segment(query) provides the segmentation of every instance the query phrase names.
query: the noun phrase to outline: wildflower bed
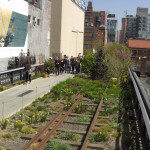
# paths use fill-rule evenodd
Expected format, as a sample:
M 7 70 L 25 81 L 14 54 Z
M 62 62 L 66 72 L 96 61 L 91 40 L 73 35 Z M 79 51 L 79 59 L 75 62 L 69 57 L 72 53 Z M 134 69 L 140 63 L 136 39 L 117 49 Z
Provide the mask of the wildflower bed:
M 89 116 L 94 114 L 96 110 L 94 106 L 89 106 L 91 105 L 99 103 L 101 98 L 104 96 L 104 106 L 102 112 L 100 112 L 100 117 L 105 117 L 98 120 L 97 124 L 102 124 L 102 127 L 95 127 L 93 134 L 90 137 L 90 143 L 104 142 L 105 144 L 114 145 L 116 137 L 120 136 L 122 131 L 118 132 L 117 131 L 118 128 L 121 128 L 118 122 L 118 112 L 120 108 L 118 105 L 121 89 L 117 81 L 113 81 L 108 83 L 107 81 L 101 81 L 85 79 L 78 77 L 74 77 L 76 78 L 66 80 L 66 81 L 59 84 L 52 88 L 52 90 L 41 98 L 36 99 L 31 105 L 26 107 L 25 109 L 14 115 L 11 118 L 2 120 L 1 122 L 2 136 L 0 146 L 4 146 L 5 148 L 9 148 L 14 149 L 19 146 L 20 149 L 24 147 L 29 141 L 23 139 L 24 135 L 28 135 L 29 139 L 33 137 L 37 133 L 46 125 L 46 123 L 54 118 L 56 113 L 60 111 L 63 107 L 66 111 L 73 105 L 75 101 L 71 101 L 72 96 L 79 92 L 83 94 L 84 98 L 80 100 L 79 104 L 76 107 L 73 113 L 80 115 L 76 117 L 69 117 L 66 121 L 83 122 L 90 122 L 91 118 Z M 65 133 L 61 132 L 56 133 L 53 138 L 56 139 L 79 141 L 81 135 L 66 131 Z M 107 85 L 107 92 L 104 94 L 105 89 Z M 67 125 L 64 125 L 63 128 L 67 128 Z

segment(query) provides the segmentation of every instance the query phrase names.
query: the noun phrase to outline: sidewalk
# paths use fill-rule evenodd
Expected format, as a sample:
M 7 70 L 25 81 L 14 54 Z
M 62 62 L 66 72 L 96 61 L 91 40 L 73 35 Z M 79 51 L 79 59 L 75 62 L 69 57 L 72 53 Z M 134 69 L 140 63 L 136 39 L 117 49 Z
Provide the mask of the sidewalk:
M 21 85 L 7 90 L 2 92 L 0 92 L 0 121 L 2 118 L 6 118 L 14 114 L 20 110 L 21 109 L 31 104 L 36 98 L 41 97 L 45 94 L 49 92 L 51 88 L 57 84 L 62 81 L 64 81 L 69 78 L 73 78 L 73 75 L 69 74 L 64 74 L 58 76 L 52 75 L 48 78 L 42 78 L 36 79 L 31 82 L 31 84 L 25 85 Z
M 146 78 L 141 80 L 141 81 L 146 92 L 149 98 L 150 96 L 150 78 L 148 77 Z

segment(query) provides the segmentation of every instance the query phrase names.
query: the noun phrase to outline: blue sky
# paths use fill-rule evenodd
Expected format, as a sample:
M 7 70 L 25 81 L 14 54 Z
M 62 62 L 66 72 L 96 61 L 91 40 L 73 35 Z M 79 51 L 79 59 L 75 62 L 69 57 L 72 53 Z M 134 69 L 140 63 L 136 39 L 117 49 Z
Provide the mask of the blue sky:
M 128 14 L 135 15 L 136 13 L 137 6 L 138 7 L 142 7 L 149 8 L 149 14 L 150 12 L 150 0 L 92 0 L 93 2 L 93 7 L 95 11 L 103 11 L 103 10 L 108 12 L 111 13 L 115 13 L 117 18 L 118 18 L 119 22 L 119 29 L 121 26 L 121 18 L 125 16 L 125 15 L 124 11 L 128 10 Z M 86 2 L 87 4 L 89 0 L 86 0 Z

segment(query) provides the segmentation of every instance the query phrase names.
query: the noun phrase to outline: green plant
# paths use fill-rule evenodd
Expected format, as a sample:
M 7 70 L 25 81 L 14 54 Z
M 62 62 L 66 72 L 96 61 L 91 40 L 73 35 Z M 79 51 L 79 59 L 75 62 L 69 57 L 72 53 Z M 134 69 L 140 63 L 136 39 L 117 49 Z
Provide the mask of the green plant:
M 9 139 L 13 137 L 12 133 L 9 133 L 9 132 L 5 134 L 4 133 L 3 138 L 8 139 Z
M 0 121 L 0 125 L 2 130 L 6 129 L 7 125 L 8 125 L 9 119 L 5 119 Z
M 75 102 L 74 100 L 70 100 L 72 101 L 67 101 L 65 104 L 65 105 L 64 109 L 67 110 L 69 110 Z
M 70 146 L 68 144 L 61 142 L 49 142 L 44 149 L 45 150 L 71 150 Z
M 22 128 L 20 132 L 24 134 L 32 134 L 33 132 L 34 131 L 29 128 L 27 126 L 26 128 Z
M 46 109 L 46 106 L 38 106 L 37 109 L 37 111 L 41 111 Z
M 81 101 L 75 108 L 75 113 L 81 114 L 82 113 L 86 112 L 87 108 L 87 105 L 82 103 Z
M 41 114 L 41 119 L 40 120 L 41 122 L 45 122 L 47 118 L 47 117 L 49 114 L 49 112 L 45 112 Z
M 90 121 L 90 118 L 86 116 L 78 116 L 77 118 L 76 116 L 76 121 L 79 122 L 86 122 Z
M 102 130 L 100 131 L 108 132 L 112 132 L 113 130 L 113 128 L 109 126 L 104 126 L 100 128 Z
M 49 99 L 47 99 L 43 102 L 47 104 L 51 102 Z
M 44 63 L 44 67 L 46 70 L 49 66 L 51 72 L 54 72 L 55 68 L 55 64 L 53 59 L 49 59 L 45 61 Z
M 6 90 L 7 88 L 7 87 L 0 85 L 0 92 Z
M 60 137 L 62 139 L 67 140 L 76 141 L 77 139 L 77 135 L 71 132 L 67 131 L 67 132 L 61 134 Z
M 96 134 L 91 134 L 90 136 L 90 140 L 91 142 L 95 142 L 108 141 L 109 139 L 108 133 L 106 132 L 100 131 Z
M 107 119 L 101 119 L 97 122 L 99 123 L 104 124 L 109 124 L 109 120 Z
M 15 121 L 14 126 L 14 128 L 19 130 L 20 132 L 25 124 L 20 120 L 17 121 Z

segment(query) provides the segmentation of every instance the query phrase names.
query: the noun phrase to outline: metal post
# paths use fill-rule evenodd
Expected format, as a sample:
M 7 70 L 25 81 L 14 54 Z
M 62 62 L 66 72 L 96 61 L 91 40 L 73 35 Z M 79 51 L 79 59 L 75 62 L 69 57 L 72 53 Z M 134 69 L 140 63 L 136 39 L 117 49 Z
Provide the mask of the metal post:
M 36 87 L 36 100 L 37 98 L 37 85 Z
M 23 108 L 23 93 L 22 95 L 22 110 Z
M 4 102 L 2 102 L 2 106 L 3 104 L 2 109 L 2 118 L 4 118 Z

